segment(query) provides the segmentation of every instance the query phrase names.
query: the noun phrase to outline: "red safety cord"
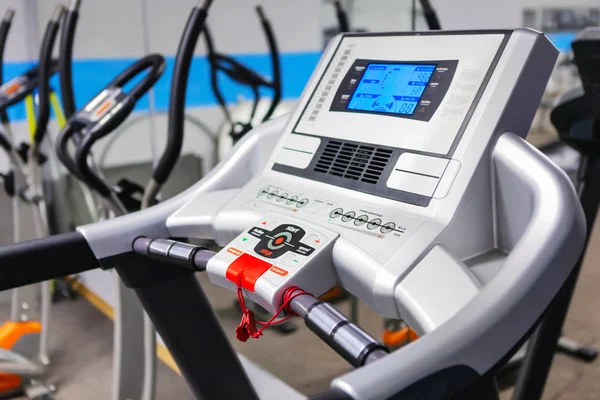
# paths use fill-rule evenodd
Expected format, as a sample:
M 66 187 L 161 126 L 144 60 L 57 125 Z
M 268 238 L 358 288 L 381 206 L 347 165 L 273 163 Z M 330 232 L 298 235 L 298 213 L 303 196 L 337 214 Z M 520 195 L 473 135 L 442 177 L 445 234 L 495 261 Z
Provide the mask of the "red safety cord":
M 235 331 L 236 337 L 239 341 L 246 342 L 251 337 L 257 339 L 262 335 L 262 333 L 268 326 L 283 323 L 294 316 L 288 306 L 293 299 L 301 295 L 311 294 L 295 286 L 289 288 L 284 292 L 282 304 L 270 320 L 265 322 L 254 320 L 254 313 L 246 307 L 240 279 L 237 285 L 237 291 L 238 299 L 242 313 L 242 317 L 240 323 Z M 284 310 L 290 313 L 289 316 L 276 320 L 277 316 Z M 257 329 L 256 324 L 264 325 L 259 329 Z

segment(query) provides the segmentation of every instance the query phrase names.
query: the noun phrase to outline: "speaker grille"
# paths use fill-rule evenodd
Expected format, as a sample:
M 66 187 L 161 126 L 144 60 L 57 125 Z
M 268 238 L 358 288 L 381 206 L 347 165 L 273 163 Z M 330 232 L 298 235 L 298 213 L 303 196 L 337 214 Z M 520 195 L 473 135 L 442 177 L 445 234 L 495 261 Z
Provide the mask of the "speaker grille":
M 314 168 L 314 171 L 322 173 L 376 185 L 392 155 L 392 150 L 381 148 L 374 146 L 350 143 L 336 140 L 329 140 Z

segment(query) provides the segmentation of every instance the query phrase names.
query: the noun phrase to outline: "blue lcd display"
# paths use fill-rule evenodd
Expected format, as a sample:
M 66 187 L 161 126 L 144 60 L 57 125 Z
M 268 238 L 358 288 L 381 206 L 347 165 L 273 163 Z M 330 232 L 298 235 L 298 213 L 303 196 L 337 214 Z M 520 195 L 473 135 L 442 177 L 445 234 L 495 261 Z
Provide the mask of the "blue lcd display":
M 404 115 L 412 115 L 436 67 L 434 64 L 392 64 L 374 63 L 368 65 L 347 106 L 351 110 Z

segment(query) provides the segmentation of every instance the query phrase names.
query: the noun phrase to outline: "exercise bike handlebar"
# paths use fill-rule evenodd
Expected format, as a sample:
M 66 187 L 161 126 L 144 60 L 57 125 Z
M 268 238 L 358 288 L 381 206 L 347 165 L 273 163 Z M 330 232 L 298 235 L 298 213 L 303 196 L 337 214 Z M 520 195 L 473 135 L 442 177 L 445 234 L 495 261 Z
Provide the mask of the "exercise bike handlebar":
M 63 27 L 61 34 L 59 56 L 60 86 L 62 97 L 63 110 L 67 119 L 71 117 L 76 112 L 76 105 L 74 95 L 72 77 L 72 57 L 75 32 L 79 15 L 80 0 L 73 0 L 66 14 Z
M 6 12 L 4 17 L 0 23 L 0 85 L 3 81 L 3 76 L 4 54 L 5 46 L 9 31 L 10 30 L 15 11 L 9 8 Z M 0 113 L 0 123 L 6 124 L 9 122 L 6 110 L 2 110 Z
M 161 186 L 169 177 L 181 152 L 184 134 L 184 122 L 185 100 L 190 67 L 194 51 L 199 36 L 204 31 L 207 12 L 213 0 L 207 0 L 199 7 L 194 7 L 190 14 L 178 47 L 171 87 L 169 107 L 167 144 L 153 172 L 152 180 Z
M 52 52 L 62 17 L 66 9 L 62 5 L 58 5 L 55 10 L 53 15 L 46 28 L 40 52 L 38 89 L 39 91 L 39 109 L 36 124 L 36 128 L 33 137 L 34 143 L 39 144 L 42 140 L 45 134 L 50 115 L 50 85 L 49 80 L 53 73 L 52 62 Z

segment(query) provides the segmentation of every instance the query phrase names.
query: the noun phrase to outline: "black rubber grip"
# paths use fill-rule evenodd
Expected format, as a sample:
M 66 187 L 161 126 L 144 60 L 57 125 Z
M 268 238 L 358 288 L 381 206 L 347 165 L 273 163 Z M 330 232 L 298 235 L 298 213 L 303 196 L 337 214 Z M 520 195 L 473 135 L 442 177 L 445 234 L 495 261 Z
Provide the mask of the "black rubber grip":
M 100 267 L 99 263 L 82 234 L 76 231 L 34 240 L 22 242 L 6 246 L 0 248 L 0 290 L 6 290 L 73 274 Z
M 74 96 L 72 76 L 72 57 L 75 32 L 79 14 L 77 10 L 69 10 L 65 18 L 61 35 L 59 56 L 60 86 L 63 108 L 66 119 L 68 119 L 76 112 L 76 105 Z
M 159 184 L 163 184 L 167 180 L 173 169 L 180 155 L 182 147 L 184 134 L 184 124 L 185 98 L 187 91 L 187 84 L 191 62 L 198 38 L 204 30 L 207 13 L 206 9 L 202 8 L 194 8 L 191 12 L 182 35 L 177 52 L 173 73 L 169 105 L 168 118 L 168 135 L 166 147 L 153 171 L 153 180 Z

